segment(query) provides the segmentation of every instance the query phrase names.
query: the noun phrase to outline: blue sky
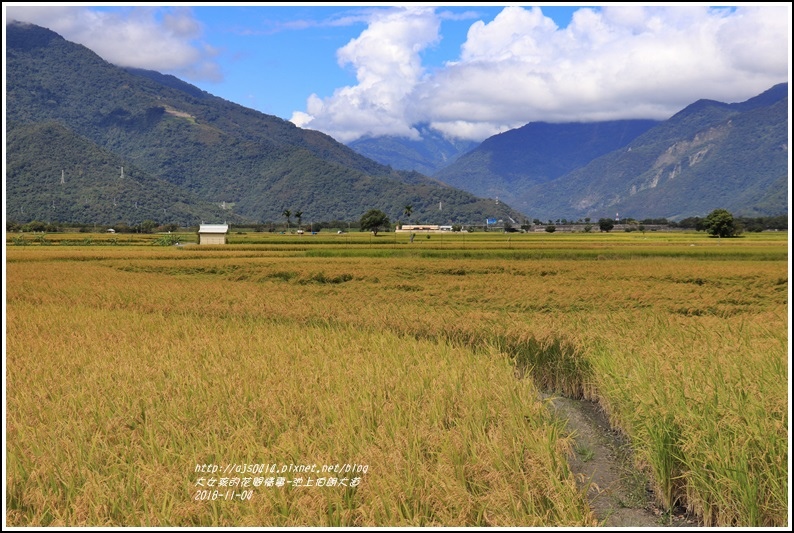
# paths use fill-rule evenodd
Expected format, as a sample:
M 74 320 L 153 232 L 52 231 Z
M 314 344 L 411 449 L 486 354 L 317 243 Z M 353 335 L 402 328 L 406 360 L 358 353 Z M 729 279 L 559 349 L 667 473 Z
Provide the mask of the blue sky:
M 791 46 L 791 3 L 748 4 L 719 8 L 688 4 L 628 4 L 579 7 L 570 5 L 422 4 L 255 4 L 219 4 L 173 3 L 166 7 L 155 4 L 17 4 L 3 3 L 4 21 L 16 19 L 48 27 L 68 40 L 83 44 L 113 64 L 148 68 L 176 76 L 222 98 L 328 133 L 343 143 L 365 136 L 392 135 L 416 137 L 415 123 L 426 123 L 447 136 L 477 140 L 534 121 L 566 122 L 632 118 L 666 118 L 700 97 L 730 102 L 744 100 L 790 78 Z

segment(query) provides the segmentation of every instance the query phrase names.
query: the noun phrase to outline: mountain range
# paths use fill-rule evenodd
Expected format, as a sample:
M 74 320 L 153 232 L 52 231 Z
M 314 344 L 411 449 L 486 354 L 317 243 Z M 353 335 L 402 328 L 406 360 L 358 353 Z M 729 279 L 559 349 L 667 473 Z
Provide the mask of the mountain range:
M 397 169 L 412 170 L 430 176 L 451 164 L 460 156 L 477 147 L 479 143 L 474 141 L 451 139 L 446 137 L 434 130 L 427 124 L 417 124 L 414 128 L 419 136 L 418 140 L 394 136 L 364 137 L 348 143 L 348 147 L 369 158 Z
M 486 197 L 497 197 L 536 217 L 538 210 L 532 200 L 532 189 L 537 187 L 541 189 L 554 180 L 598 158 L 622 147 L 658 123 L 651 120 L 624 120 L 604 122 L 552 124 L 543 122 L 536 122 L 496 135 L 485 140 L 478 146 L 435 174 L 441 180 Z M 571 219 L 570 212 L 558 215 Z M 539 218 L 559 218 L 548 215 Z
M 534 220 L 613 217 L 622 213 L 623 217 L 680 219 L 706 215 L 714 209 L 724 208 L 739 216 L 755 217 L 788 214 L 788 83 L 781 83 L 744 102 L 728 103 L 700 99 L 664 121 L 638 120 L 554 124 L 534 122 L 489 138 L 433 173 L 435 178 L 478 195 L 503 200 Z M 380 150 L 375 139 L 367 139 L 367 152 L 377 161 L 400 168 L 405 159 L 398 140 L 387 138 Z M 417 153 L 418 140 L 407 143 L 412 153 Z
M 356 220 L 369 209 L 381 209 L 395 222 L 482 224 L 487 217 L 510 220 L 612 217 L 683 219 L 705 215 L 720 207 L 740 216 L 775 216 L 788 213 L 788 83 L 780 84 L 742 103 L 698 100 L 665 121 L 631 120 L 557 124 L 534 122 L 475 143 L 442 137 L 426 124 L 415 125 L 421 139 L 386 137 L 360 139 L 347 146 L 320 132 L 298 128 L 290 122 L 229 102 L 167 74 L 111 65 L 91 51 L 37 25 L 13 23 L 6 26 L 6 218 L 20 222 L 33 220 L 135 225 L 146 219 L 189 226 L 205 222 L 253 223 L 284 220 L 283 211 L 301 212 L 305 221 Z
M 204 222 L 252 223 L 284 220 L 283 211 L 301 212 L 304 221 L 357 220 L 370 209 L 381 209 L 393 220 L 427 223 L 483 224 L 486 218 L 521 218 L 522 214 L 505 203 L 482 198 L 414 171 L 397 170 L 374 161 L 318 131 L 302 129 L 289 122 L 218 98 L 174 77 L 156 72 L 114 66 L 83 46 L 68 41 L 48 29 L 31 24 L 13 23 L 6 25 L 6 219 L 24 223 L 31 220 L 136 225 L 145 220 L 189 226 Z M 405 207 L 411 205 L 411 215 L 406 217 Z

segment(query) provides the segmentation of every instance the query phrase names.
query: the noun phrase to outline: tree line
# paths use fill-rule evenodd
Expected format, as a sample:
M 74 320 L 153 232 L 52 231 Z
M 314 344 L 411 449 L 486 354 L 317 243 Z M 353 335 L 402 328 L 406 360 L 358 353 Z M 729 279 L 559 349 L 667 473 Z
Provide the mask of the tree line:
M 597 222 L 587 218 L 574 221 L 565 219 L 550 220 L 546 223 L 536 219 L 532 220 L 535 225 L 545 225 L 547 231 L 552 232 L 555 225 L 584 224 L 587 232 L 598 230 L 604 232 L 609 232 L 619 223 L 629 228 L 644 231 L 646 225 L 663 226 L 681 229 L 693 229 L 721 237 L 737 236 L 744 232 L 760 232 L 766 230 L 788 231 L 788 217 L 784 215 L 768 217 L 735 217 L 726 209 L 716 209 L 705 217 L 689 217 L 676 222 L 661 218 L 648 218 L 640 220 L 628 218 L 619 221 L 609 218 L 600 218 Z M 153 220 L 146 220 L 139 224 L 131 225 L 121 223 L 113 225 L 59 222 L 54 223 L 35 220 L 25 223 L 6 220 L 6 232 L 42 232 L 51 233 L 62 232 L 66 229 L 87 233 L 94 231 L 112 229 L 117 233 L 159 233 L 179 230 L 180 226 L 174 223 L 161 224 Z M 363 231 L 376 231 L 388 230 L 391 226 L 391 221 L 385 213 L 376 209 L 370 209 L 357 221 L 335 220 L 311 222 L 311 231 L 334 228 L 359 229 Z M 296 217 L 297 229 L 303 229 L 303 211 L 284 210 L 282 214 L 286 220 L 281 223 L 275 221 L 245 224 L 256 232 L 273 232 L 283 230 L 285 224 L 288 231 L 292 228 L 292 217 Z M 411 205 L 406 205 L 402 214 L 410 220 L 413 209 Z M 530 230 L 531 226 L 527 218 L 520 226 L 522 230 Z M 505 222 L 504 231 L 516 231 L 510 223 Z

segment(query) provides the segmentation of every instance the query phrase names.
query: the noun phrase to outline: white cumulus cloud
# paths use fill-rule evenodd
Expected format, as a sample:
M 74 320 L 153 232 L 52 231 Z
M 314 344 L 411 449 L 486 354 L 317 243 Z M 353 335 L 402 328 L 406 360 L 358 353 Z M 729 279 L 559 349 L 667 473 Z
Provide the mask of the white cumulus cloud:
M 314 94 L 309 97 L 306 112 L 293 115 L 292 121 L 298 125 L 326 132 L 343 142 L 351 141 L 363 135 L 376 136 L 390 134 L 417 138 L 418 132 L 411 127 L 419 117 L 414 115 L 412 96 L 425 74 L 421 61 L 420 52 L 437 41 L 440 21 L 431 7 L 406 7 L 374 12 L 367 28 L 356 38 L 337 51 L 338 62 L 342 68 L 354 68 L 358 84 L 337 89 L 332 96 L 323 99 Z
M 788 79 L 791 26 L 791 4 L 721 8 L 702 6 L 613 6 L 577 9 L 568 27 L 560 28 L 538 7 L 507 6 L 491 22 L 476 21 L 471 26 L 458 58 L 431 72 L 424 70 L 419 53 L 440 38 L 440 17 L 433 8 L 402 9 L 375 16 L 361 35 L 337 52 L 341 65 L 355 68 L 358 84 L 337 89 L 330 97 L 311 96 L 305 112 L 296 112 L 292 120 L 300 126 L 321 130 L 346 143 L 362 136 L 395 135 L 414 138 L 418 133 L 410 126 L 423 121 L 449 136 L 477 140 L 534 121 L 565 122 L 641 118 L 665 119 L 700 98 L 709 98 L 729 102 L 744 100 Z
M 52 5 L 48 6 L 18 6 L 7 6 L 6 15 L 8 21 L 15 20 L 36 24 L 51 29 L 68 40 L 86 46 L 107 61 L 119 66 L 143 68 L 165 72 L 193 81 L 219 81 L 222 77 L 220 69 L 214 58 L 217 52 L 210 46 L 201 42 L 202 28 L 188 7 L 161 8 L 149 7 L 131 7 L 125 12 L 103 12 L 89 7 Z

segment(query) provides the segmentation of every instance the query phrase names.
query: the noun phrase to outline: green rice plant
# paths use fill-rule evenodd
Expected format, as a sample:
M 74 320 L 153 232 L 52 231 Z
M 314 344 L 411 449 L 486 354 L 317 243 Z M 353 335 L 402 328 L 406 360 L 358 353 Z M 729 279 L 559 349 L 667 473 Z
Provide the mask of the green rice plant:
M 585 444 L 576 444 L 573 449 L 583 462 L 589 462 L 594 458 L 595 454 L 592 448 Z
M 679 504 L 679 499 L 682 494 L 682 461 L 680 428 L 678 427 L 674 417 L 668 413 L 668 415 L 645 419 L 644 427 L 638 431 L 638 439 L 647 439 L 641 449 L 647 450 L 646 459 L 650 465 L 654 481 L 657 486 L 655 493 L 659 499 L 659 503 L 666 509 L 672 509 Z

